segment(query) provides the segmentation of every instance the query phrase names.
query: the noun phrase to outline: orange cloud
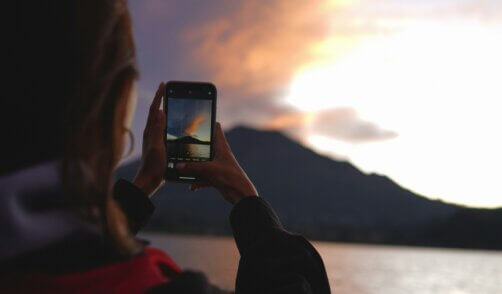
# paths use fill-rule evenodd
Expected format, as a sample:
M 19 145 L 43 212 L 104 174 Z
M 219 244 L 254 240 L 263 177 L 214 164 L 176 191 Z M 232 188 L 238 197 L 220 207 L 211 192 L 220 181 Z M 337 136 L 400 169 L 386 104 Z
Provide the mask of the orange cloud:
M 184 130 L 185 134 L 190 136 L 197 130 L 200 125 L 206 118 L 204 115 L 200 114 L 196 116 Z
M 296 112 L 292 113 L 286 113 L 280 114 L 274 117 L 264 124 L 264 129 L 280 130 L 285 129 L 300 128 L 308 122 L 312 120 L 314 115 L 311 113 L 303 113 Z
M 312 57 L 311 47 L 313 43 L 323 39 L 329 32 L 329 17 L 338 6 L 328 5 L 326 1 L 308 1 L 270 0 L 265 4 L 258 1 L 245 1 L 237 8 L 235 12 L 220 18 L 210 20 L 202 26 L 190 29 L 186 35 L 194 50 L 190 60 L 203 68 L 218 86 L 246 94 L 258 94 L 274 91 L 288 83 L 293 71 Z

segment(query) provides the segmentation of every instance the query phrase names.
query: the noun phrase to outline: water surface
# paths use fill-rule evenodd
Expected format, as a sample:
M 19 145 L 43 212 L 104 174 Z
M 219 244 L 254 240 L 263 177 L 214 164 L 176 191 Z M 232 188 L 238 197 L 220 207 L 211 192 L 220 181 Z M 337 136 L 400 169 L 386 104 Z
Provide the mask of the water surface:
M 312 242 L 324 259 L 333 293 L 368 294 L 372 293 L 393 294 L 421 294 L 436 293 L 459 294 L 469 293 L 482 294 L 502 294 L 502 252 L 388 246 L 357 245 L 326 242 Z M 212 283 L 227 289 L 233 289 L 239 255 L 232 237 L 187 236 L 149 233 L 141 236 L 151 241 L 152 245 L 164 249 L 181 267 L 200 270 L 207 274 Z

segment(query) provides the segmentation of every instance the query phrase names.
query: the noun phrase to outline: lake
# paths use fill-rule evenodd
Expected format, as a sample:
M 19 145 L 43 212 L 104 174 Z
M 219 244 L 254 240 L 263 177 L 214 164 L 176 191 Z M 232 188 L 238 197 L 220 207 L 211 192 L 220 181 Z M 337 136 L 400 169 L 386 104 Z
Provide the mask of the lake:
M 206 159 L 210 157 L 210 144 L 193 144 L 173 142 L 167 141 L 167 150 L 169 150 L 169 156 L 176 158 L 206 158 Z
M 436 293 L 459 294 L 470 293 L 481 294 L 502 293 L 502 252 L 488 251 L 386 246 L 360 245 L 328 242 L 312 242 L 323 258 L 328 274 L 333 293 L 370 294 L 376 293 L 389 294 L 421 294 Z M 192 236 L 165 234 L 143 233 L 140 237 L 150 240 L 153 246 L 164 249 L 183 269 L 195 269 L 205 272 L 212 283 L 227 289 L 233 289 L 239 257 L 233 238 L 225 237 Z

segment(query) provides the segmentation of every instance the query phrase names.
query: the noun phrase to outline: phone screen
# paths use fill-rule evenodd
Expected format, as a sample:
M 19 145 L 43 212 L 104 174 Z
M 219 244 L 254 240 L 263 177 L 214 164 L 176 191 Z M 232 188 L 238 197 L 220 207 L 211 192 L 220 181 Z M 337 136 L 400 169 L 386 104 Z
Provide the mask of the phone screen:
M 167 97 L 167 116 L 166 141 L 168 161 L 172 162 L 191 161 L 208 161 L 211 157 L 212 111 L 213 107 L 213 100 L 207 99 L 200 99 L 177 97 Z

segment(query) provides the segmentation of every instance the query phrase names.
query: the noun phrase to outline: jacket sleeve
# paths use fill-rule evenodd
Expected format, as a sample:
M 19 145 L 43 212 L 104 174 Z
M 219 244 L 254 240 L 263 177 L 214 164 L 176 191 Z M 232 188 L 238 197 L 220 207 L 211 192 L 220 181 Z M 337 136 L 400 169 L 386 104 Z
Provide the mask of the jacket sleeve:
M 330 293 L 330 287 L 323 262 L 318 252 L 304 237 L 287 232 L 283 227 L 274 211 L 266 201 L 258 197 L 247 197 L 240 201 L 233 209 L 230 216 L 231 225 L 236 243 L 241 256 L 236 281 L 236 293 L 291 293 Z
M 120 178 L 115 184 L 113 194 L 114 192 L 114 199 L 119 203 L 127 218 L 130 229 L 135 235 L 149 220 L 154 211 L 155 207 L 149 198 L 138 188 L 133 184 L 128 181 Z

